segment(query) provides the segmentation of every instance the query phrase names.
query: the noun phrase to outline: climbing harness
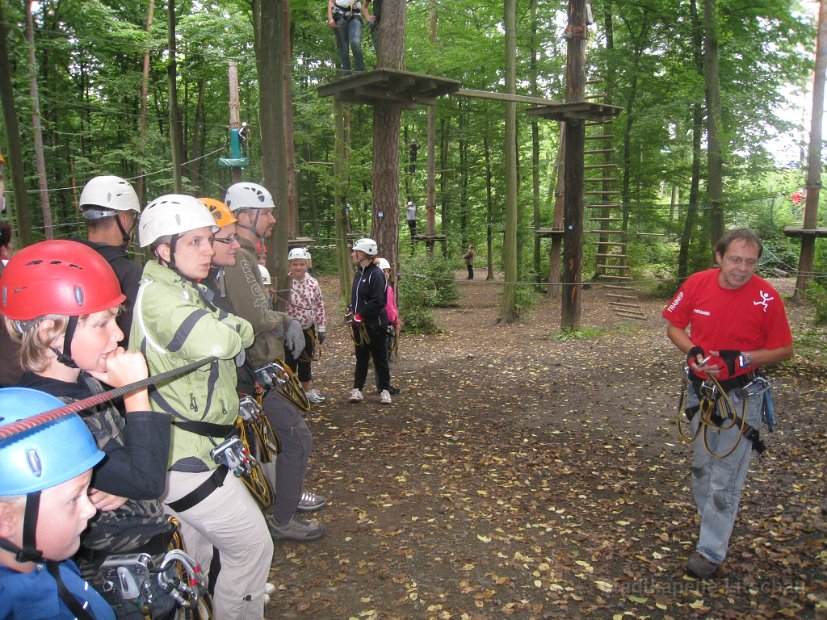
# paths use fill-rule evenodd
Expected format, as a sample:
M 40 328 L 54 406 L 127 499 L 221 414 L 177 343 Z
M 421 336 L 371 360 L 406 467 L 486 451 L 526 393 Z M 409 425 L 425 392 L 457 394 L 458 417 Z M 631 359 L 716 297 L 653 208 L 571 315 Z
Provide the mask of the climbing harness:
M 398 326 L 394 325 L 388 325 L 388 335 L 390 340 L 392 344 L 388 348 L 388 353 L 394 356 L 394 359 L 398 359 L 399 336 L 400 332 Z
M 321 345 L 315 330 L 312 329 L 305 333 L 309 335 L 311 347 L 308 347 L 312 350 L 312 354 L 308 355 L 307 350 L 308 346 L 304 349 L 299 357 L 298 361 L 305 362 L 316 362 L 320 360 L 322 356 L 321 351 Z
M 110 555 L 101 566 L 100 571 L 103 592 L 120 600 L 125 604 L 134 604 L 137 609 L 148 616 L 159 610 L 179 607 L 187 611 L 186 617 L 204 619 L 213 618 L 206 578 L 200 567 L 193 558 L 177 547 L 167 552 L 157 561 L 147 553 Z
M 280 358 L 273 362 L 265 365 L 255 370 L 256 379 L 259 385 L 263 390 L 262 399 L 268 390 L 274 390 L 277 394 L 303 411 L 309 411 L 310 403 L 295 373 Z
M 772 432 L 774 424 L 770 391 L 771 383 L 756 371 L 752 371 L 729 380 L 719 381 L 711 375 L 705 381 L 691 374 L 687 366 L 678 404 L 677 425 L 681 438 L 688 443 L 694 442 L 702 432 L 704 449 L 714 458 L 723 459 L 733 453 L 742 439 L 750 441 L 754 450 L 761 454 L 767 449 L 760 437 L 759 430 L 746 422 L 747 401 L 752 397 L 763 395 L 762 417 Z M 738 428 L 738 436 L 730 448 L 723 453 L 718 453 L 709 446 L 709 431 L 726 431 L 733 428 Z M 688 384 L 691 384 L 699 400 L 699 404 L 692 407 L 686 407 Z M 683 413 L 690 423 L 695 415 L 699 415 L 699 422 L 694 433 L 685 432 Z M 743 405 L 739 414 L 729 395 L 733 392 L 737 393 Z
M 280 446 L 275 432 L 263 409 L 257 400 L 250 396 L 244 396 L 240 399 L 239 408 L 239 415 L 235 423 L 239 439 L 254 462 L 250 469 L 241 479 L 262 510 L 270 507 L 274 500 L 274 491 L 270 483 L 264 474 L 261 464 L 272 461 L 275 456 L 280 452 Z

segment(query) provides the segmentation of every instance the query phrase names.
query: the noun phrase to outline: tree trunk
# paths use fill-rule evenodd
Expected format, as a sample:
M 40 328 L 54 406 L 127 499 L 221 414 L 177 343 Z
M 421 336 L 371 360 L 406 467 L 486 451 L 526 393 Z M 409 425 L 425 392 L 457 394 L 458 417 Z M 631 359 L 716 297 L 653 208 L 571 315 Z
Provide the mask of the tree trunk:
M 803 229 L 814 230 L 817 226 L 817 215 L 821 181 L 822 123 L 825 95 L 825 69 L 827 69 L 827 0 L 820 0 L 818 34 L 814 77 L 811 125 L 808 153 L 808 166 Z M 794 300 L 803 300 L 806 296 L 808 282 L 812 279 L 815 253 L 815 234 L 804 234 L 801 238 L 801 246 Z
M 288 244 L 287 222 L 287 172 L 285 151 L 283 79 L 282 75 L 283 49 L 279 37 L 284 31 L 281 23 L 285 14 L 283 7 L 285 0 L 254 0 L 255 40 L 257 74 L 260 92 L 259 103 L 259 119 L 262 135 L 269 138 L 261 141 L 262 170 L 263 184 L 272 193 L 275 204 L 275 216 L 280 225 L 275 226 L 271 238 L 266 241 L 268 250 L 267 267 L 274 279 L 273 284 L 277 290 L 286 290 L 288 269 L 286 248 Z
M 697 222 L 701 165 L 701 141 L 703 129 L 703 109 L 699 103 L 694 103 L 692 110 L 692 140 L 693 146 L 692 155 L 690 189 L 684 225 L 680 240 L 677 271 L 678 283 L 682 283 L 689 275 L 688 261 L 690 244 Z M 703 47 L 702 25 L 698 14 L 696 0 L 690 0 L 690 12 L 692 24 L 693 57 L 697 73 L 702 77 L 704 70 Z
M 540 195 L 540 158 L 539 125 L 537 117 L 532 116 L 530 121 L 532 141 L 532 198 L 534 231 L 533 248 L 533 269 L 536 281 L 541 283 L 541 238 L 536 233 L 541 226 Z M 532 96 L 539 97 L 537 78 L 537 0 L 531 0 L 530 9 L 531 32 L 529 69 L 530 75 Z
M 296 163 L 292 98 L 292 58 L 290 8 L 290 0 L 284 0 L 283 4 L 282 47 L 283 59 L 282 63 L 283 71 L 283 98 L 285 147 L 287 182 L 287 216 L 288 236 L 292 238 L 299 236 L 298 202 L 296 184 Z
M 565 183 L 565 173 L 564 169 L 565 155 L 565 133 L 566 123 L 560 123 L 559 146 L 555 165 L 556 175 L 556 181 L 553 224 L 553 230 L 563 230 Z M 551 298 L 559 298 L 561 277 L 560 271 L 562 242 L 562 235 L 553 235 L 550 252 L 549 286 L 547 296 Z
M 192 130 L 191 162 L 189 168 L 195 172 L 192 179 L 197 180 L 202 189 L 202 195 L 211 191 L 211 188 L 205 188 L 202 179 L 202 173 L 204 160 L 202 158 L 204 148 L 202 140 L 204 126 L 205 110 L 205 96 L 206 82 L 203 78 L 199 78 L 197 82 L 197 95 L 196 112 Z
M 10 60 L 8 53 L 8 29 L 3 10 L 3 4 L 0 0 L 0 102 L 2 102 L 4 121 L 9 150 L 7 162 L 11 168 L 12 183 L 14 194 L 14 211 L 17 218 L 17 232 L 20 245 L 24 247 L 32 243 L 31 217 L 28 208 L 28 200 L 23 161 L 23 154 L 16 108 Z
M 486 120 L 485 131 L 483 136 L 484 144 L 485 171 L 486 189 L 486 232 L 487 274 L 486 281 L 495 280 L 493 261 L 493 227 L 494 209 L 491 160 L 490 151 L 490 124 L 486 115 Z
M 347 236 L 349 211 L 347 207 L 347 187 L 348 151 L 346 138 L 347 108 L 350 105 L 334 99 L 335 134 L 334 159 L 334 202 L 336 237 L 336 252 L 338 271 L 343 302 L 346 307 L 350 302 L 350 286 L 353 273 L 349 253 L 349 245 Z
M 436 165 L 435 159 L 436 155 L 436 105 L 428 106 L 427 145 L 427 177 L 426 200 L 426 230 L 428 235 L 432 237 L 435 233 L 436 185 L 435 173 Z M 436 46 L 437 22 L 437 7 L 436 0 L 431 0 L 429 18 L 430 42 L 432 46 Z M 429 240 L 427 246 L 429 259 L 433 260 L 434 248 L 434 240 Z
M 175 33 L 176 27 L 175 0 L 168 0 L 168 47 L 169 47 L 167 72 L 168 82 L 170 133 L 170 140 L 172 153 L 174 193 L 182 193 L 183 189 L 182 181 L 184 158 L 184 152 L 180 110 L 177 101 L 177 72 L 176 49 L 176 38 Z
M 518 317 L 516 302 L 518 273 L 517 256 L 517 173 L 516 140 L 516 103 L 512 101 L 504 102 L 505 114 L 504 163 L 505 169 L 505 220 L 503 250 L 504 277 L 505 281 L 500 315 L 502 320 L 509 323 L 515 321 Z M 504 7 L 505 53 L 505 93 L 516 94 L 516 0 L 505 0 Z
M 447 236 L 451 228 L 450 217 L 451 213 L 448 200 L 448 168 L 449 154 L 450 118 L 440 119 L 440 184 L 442 232 Z M 448 246 L 447 242 L 443 246 L 443 257 L 447 258 L 448 254 Z
M 49 202 L 48 185 L 43 143 L 37 75 L 37 67 L 35 51 L 34 30 L 31 0 L 25 0 L 25 8 L 26 36 L 28 47 L 30 93 L 32 100 L 32 122 L 36 164 L 38 176 L 39 194 L 44 226 L 44 234 L 46 239 L 54 239 L 52 216 Z
M 720 99 L 717 0 L 704 0 L 704 26 L 705 42 L 704 67 L 707 119 L 707 154 L 708 180 L 707 185 L 709 209 L 710 242 L 714 245 L 724 234 L 722 161 L 721 120 L 722 116 Z
M 374 159 L 372 184 L 373 198 L 373 212 L 372 235 L 378 246 L 381 255 L 390 262 L 392 273 L 398 272 L 399 210 L 399 146 L 401 105 L 388 101 L 381 101 L 374 104 L 373 129 Z M 384 2 L 382 16 L 382 26 L 379 30 L 379 46 L 377 68 L 404 69 L 404 47 L 407 11 L 406 2 Z
M 138 177 L 136 181 L 135 187 L 139 202 L 142 205 L 146 203 L 146 181 L 144 175 L 145 169 L 143 164 L 146 148 L 147 120 L 148 94 L 148 87 L 150 63 L 151 59 L 150 54 L 150 50 L 148 47 L 144 54 L 143 60 L 142 79 L 140 100 L 139 135 L 138 147 L 140 164 L 138 170 Z M 149 0 L 146 30 L 147 34 L 151 32 L 154 15 L 154 0 Z
M 570 121 L 566 122 L 565 143 L 564 245 L 563 275 L 562 282 L 564 287 L 561 312 L 561 326 L 574 330 L 579 329 L 581 314 L 582 250 L 584 235 L 583 215 L 584 207 L 584 166 L 585 126 L 582 120 Z M 567 43 L 566 102 L 583 101 L 585 93 L 585 40 L 586 36 L 585 9 L 585 0 L 569 0 L 569 28 L 571 35 Z

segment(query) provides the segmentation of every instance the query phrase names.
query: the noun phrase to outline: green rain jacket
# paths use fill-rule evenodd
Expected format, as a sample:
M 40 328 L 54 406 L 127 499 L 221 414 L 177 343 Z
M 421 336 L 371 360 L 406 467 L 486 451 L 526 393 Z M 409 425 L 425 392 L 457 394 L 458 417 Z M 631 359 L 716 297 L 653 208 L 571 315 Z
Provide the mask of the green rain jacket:
M 143 352 L 152 376 L 214 355 L 219 360 L 164 383 L 149 391 L 152 409 L 172 414 L 172 424 L 169 468 L 177 471 L 202 472 L 213 469 L 217 466 L 209 454 L 215 444 L 221 443 L 227 433 L 210 433 L 213 441 L 207 436 L 181 427 L 185 419 L 228 427 L 233 424 L 238 414 L 238 398 L 236 390 L 236 356 L 253 343 L 253 329 L 245 319 L 218 310 L 207 301 L 211 294 L 203 285 L 194 285 L 174 271 L 152 260 L 145 265 L 142 282 L 135 302 L 129 348 Z

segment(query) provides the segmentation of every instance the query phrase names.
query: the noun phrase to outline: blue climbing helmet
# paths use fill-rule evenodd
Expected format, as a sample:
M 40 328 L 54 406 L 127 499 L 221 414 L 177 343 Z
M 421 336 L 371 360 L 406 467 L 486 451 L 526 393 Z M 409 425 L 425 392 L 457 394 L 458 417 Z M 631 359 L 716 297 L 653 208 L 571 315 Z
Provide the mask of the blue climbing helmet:
M 0 441 L 0 496 L 23 495 L 55 486 L 86 472 L 103 459 L 104 453 L 99 450 L 88 428 L 78 415 L 71 414 Z M 28 388 L 13 387 L 0 389 L 0 426 L 27 419 L 37 414 L 63 406 L 63 402 L 51 395 Z
M 44 558 L 36 546 L 35 536 L 41 491 L 61 484 L 90 470 L 104 458 L 104 453 L 99 450 L 91 433 L 78 415 L 71 414 L 32 427 L 0 439 L 0 496 L 26 496 L 26 507 L 24 513 L 22 549 L 7 539 L 0 538 L 0 547 L 14 554 L 18 562 L 41 562 Z M 10 424 L 31 418 L 38 414 L 61 407 L 64 403 L 53 396 L 28 388 L 13 387 L 0 389 L 0 429 Z

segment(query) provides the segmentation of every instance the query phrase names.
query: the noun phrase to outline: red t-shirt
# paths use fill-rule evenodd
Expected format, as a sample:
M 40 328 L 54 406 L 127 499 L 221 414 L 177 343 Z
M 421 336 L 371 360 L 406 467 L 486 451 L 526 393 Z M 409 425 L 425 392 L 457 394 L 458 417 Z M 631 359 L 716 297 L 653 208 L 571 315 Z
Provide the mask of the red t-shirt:
M 699 346 L 707 353 L 711 350 L 728 350 L 751 351 L 757 349 L 775 349 L 792 344 L 792 337 L 784 306 L 779 293 L 764 279 L 754 276 L 740 288 L 735 290 L 722 288 L 718 281 L 719 269 L 715 268 L 697 273 L 689 277 L 663 312 L 663 317 L 676 327 L 683 329 L 690 325 L 690 337 L 694 345 Z M 738 368 L 736 374 L 741 374 L 750 370 Z

